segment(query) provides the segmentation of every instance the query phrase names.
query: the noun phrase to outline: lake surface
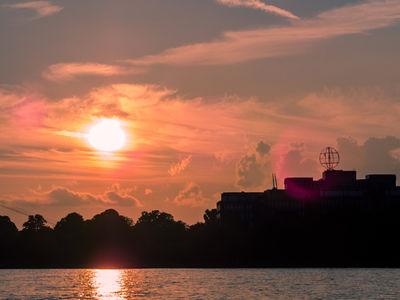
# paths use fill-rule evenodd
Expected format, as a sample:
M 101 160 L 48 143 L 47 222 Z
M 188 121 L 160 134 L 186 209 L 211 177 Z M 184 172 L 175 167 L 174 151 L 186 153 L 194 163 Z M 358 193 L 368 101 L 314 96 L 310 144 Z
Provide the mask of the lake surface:
M 0 270 L 0 299 L 400 299 L 400 269 L 137 269 L 115 270 L 80 270 L 76 269 L 64 270 Z

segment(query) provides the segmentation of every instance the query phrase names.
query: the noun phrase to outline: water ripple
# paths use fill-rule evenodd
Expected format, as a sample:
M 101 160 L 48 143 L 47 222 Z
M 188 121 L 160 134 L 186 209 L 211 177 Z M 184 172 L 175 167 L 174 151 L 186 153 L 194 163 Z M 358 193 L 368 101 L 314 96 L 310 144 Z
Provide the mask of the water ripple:
M 73 269 L 69 270 L 0 270 L 0 299 L 7 299 L 181 299 L 400 299 L 400 269 L 394 269 L 133 269 L 111 270 L 92 270 Z

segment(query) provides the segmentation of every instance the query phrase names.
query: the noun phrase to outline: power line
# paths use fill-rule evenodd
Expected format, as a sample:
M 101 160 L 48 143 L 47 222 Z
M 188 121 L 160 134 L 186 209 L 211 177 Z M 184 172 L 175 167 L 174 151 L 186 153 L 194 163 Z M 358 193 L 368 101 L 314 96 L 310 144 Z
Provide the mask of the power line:
M 7 209 L 15 212 L 29 217 L 30 215 L 27 213 L 21 210 L 7 206 L 3 204 L 0 201 L 0 206 Z
M 32 215 L 33 214 L 28 214 L 28 213 L 20 209 L 15 208 L 5 205 L 0 202 L 0 207 L 2 207 L 9 210 L 25 216 L 29 216 L 28 217 Z M 55 222 L 51 221 L 48 221 L 49 224 L 55 226 Z

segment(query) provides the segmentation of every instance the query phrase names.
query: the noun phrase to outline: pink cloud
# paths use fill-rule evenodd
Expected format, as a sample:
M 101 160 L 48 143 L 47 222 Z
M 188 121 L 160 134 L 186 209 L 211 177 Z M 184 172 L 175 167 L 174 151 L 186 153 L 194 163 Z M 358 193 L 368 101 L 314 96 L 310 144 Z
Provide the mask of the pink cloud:
M 187 168 L 187 167 L 190 163 L 192 159 L 192 155 L 189 155 L 183 159 L 179 162 L 171 166 L 168 172 L 171 176 L 174 176 L 179 174 Z
M 3 129 L 7 125 L 11 125 L 16 127 L 16 129 L 32 129 L 36 127 L 41 126 L 46 117 L 46 103 L 45 99 L 38 95 L 22 90 L 13 92 L 2 90 L 0 88 L 0 122 L 3 122 Z
M 208 203 L 208 199 L 204 197 L 203 192 L 198 184 L 191 182 L 186 185 L 186 186 L 183 190 L 179 191 L 178 195 L 174 198 L 173 203 L 174 203 L 179 206 L 192 206 L 194 207 L 203 206 Z
M 173 175 L 185 170 L 185 176 L 195 176 L 192 181 L 205 180 L 212 169 L 216 182 L 234 183 L 237 163 L 249 152 L 249 145 L 256 146 L 260 140 L 271 146 L 271 166 L 272 170 L 290 149 L 291 143 L 305 143 L 308 151 L 302 152 L 304 159 L 313 158 L 311 152 L 318 153 L 322 147 L 333 144 L 338 136 L 352 136 L 361 140 L 378 135 L 398 135 L 400 107 L 395 97 L 391 98 L 378 90 L 370 89 L 353 91 L 327 90 L 311 94 L 297 101 L 264 102 L 253 99 L 243 99 L 236 97 L 228 97 L 212 99 L 182 97 L 173 90 L 151 85 L 115 84 L 94 89 L 84 96 L 54 100 L 31 96 L 26 93 L 13 93 L 0 90 L 0 120 L 3 129 L 0 134 L 3 167 L 0 171 L 11 176 L 49 177 L 100 180 L 143 182 L 154 178 L 159 182 L 166 180 L 177 182 L 183 180 L 181 176 L 169 176 L 168 169 Z M 87 132 L 95 121 L 103 117 L 117 117 L 127 135 L 127 145 L 125 151 L 106 156 L 101 155 L 87 143 Z M 250 154 L 248 159 L 242 161 L 242 186 L 246 184 L 252 170 L 256 170 L 264 158 L 259 155 L 253 159 Z M 26 126 L 19 122 L 21 116 L 31 116 L 31 112 L 37 112 L 36 106 L 40 108 L 40 122 L 34 121 L 35 126 Z M 185 156 L 171 169 L 171 161 L 183 153 L 196 153 L 196 161 Z M 29 103 L 34 100 L 41 104 L 19 110 L 24 103 Z M 270 180 L 270 172 L 264 177 Z
M 87 63 L 60 63 L 49 66 L 47 70 L 43 72 L 43 77 L 48 80 L 55 81 L 70 80 L 76 77 L 81 76 L 114 76 L 131 74 L 138 73 L 142 71 L 138 68 L 128 68 L 116 65 L 111 65 L 95 63 L 85 62 Z
M 231 7 L 240 6 L 247 7 L 255 9 L 285 17 L 292 19 L 297 19 L 299 18 L 292 13 L 288 11 L 272 5 L 268 5 L 259 0 L 218 0 L 216 1 L 220 3 Z
M 224 33 L 223 38 L 215 41 L 188 45 L 169 49 L 158 55 L 148 56 L 138 59 L 128 61 L 136 65 L 150 65 L 157 64 L 180 65 L 219 65 L 239 63 L 251 60 L 288 55 L 292 55 L 305 51 L 305 47 L 317 41 L 345 35 L 358 34 L 393 25 L 400 20 L 400 0 L 371 0 L 365 2 L 334 9 L 321 13 L 313 18 L 293 21 L 291 25 L 285 26 Z
M 269 153 L 270 153 L 270 146 L 262 141 L 258 141 L 257 145 L 253 145 L 245 155 L 238 160 L 236 167 L 236 186 L 243 188 L 265 188 L 266 182 L 269 182 L 271 177 L 271 161 Z
M 128 206 L 142 207 L 141 202 L 136 197 L 132 195 L 133 189 L 121 188 L 119 184 L 114 184 L 102 194 L 96 194 L 85 192 L 80 192 L 74 191 L 66 187 L 59 186 L 55 186 L 46 192 L 40 188 L 36 190 L 29 190 L 34 195 L 25 197 L 26 201 L 35 203 L 51 205 L 71 206 L 84 205 L 105 205 Z
M 59 12 L 63 9 L 63 7 L 56 5 L 55 5 L 48 1 L 32 1 L 30 2 L 11 4 L 6 5 L 6 7 L 17 9 L 30 9 L 35 11 L 36 15 L 35 19 L 37 19 L 55 14 Z

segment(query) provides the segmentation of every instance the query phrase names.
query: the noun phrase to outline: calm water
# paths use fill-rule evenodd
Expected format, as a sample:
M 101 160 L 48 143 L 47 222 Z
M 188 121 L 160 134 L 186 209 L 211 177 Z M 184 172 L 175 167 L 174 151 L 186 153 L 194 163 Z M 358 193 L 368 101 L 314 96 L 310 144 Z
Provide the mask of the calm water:
M 127 270 L 0 270 L 0 299 L 150 299 L 288 299 L 400 299 L 400 270 L 384 269 L 143 269 L 129 269 Z

